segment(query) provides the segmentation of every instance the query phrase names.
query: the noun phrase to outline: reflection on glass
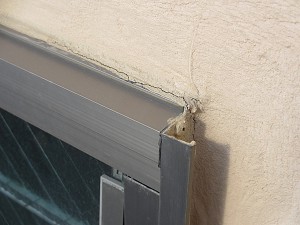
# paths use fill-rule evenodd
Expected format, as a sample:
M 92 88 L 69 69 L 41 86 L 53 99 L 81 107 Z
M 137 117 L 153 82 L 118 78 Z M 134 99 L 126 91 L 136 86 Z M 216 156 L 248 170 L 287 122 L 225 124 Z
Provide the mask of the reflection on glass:
M 17 117 L 1 109 L 0 110 L 0 224 L 67 224 L 74 225 L 79 224 L 94 225 L 98 224 L 99 208 L 99 194 L 100 176 L 103 174 L 112 175 L 112 168 L 69 145 L 58 139 L 31 125 Z

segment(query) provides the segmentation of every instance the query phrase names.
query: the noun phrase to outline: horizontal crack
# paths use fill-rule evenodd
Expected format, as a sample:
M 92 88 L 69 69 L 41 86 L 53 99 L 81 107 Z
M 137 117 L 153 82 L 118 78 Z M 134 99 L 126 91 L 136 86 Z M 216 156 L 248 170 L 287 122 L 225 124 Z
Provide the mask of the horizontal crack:
M 185 104 L 185 108 L 189 108 L 188 109 L 191 107 L 191 103 L 193 105 L 202 105 L 201 101 L 195 98 L 188 98 L 188 101 L 186 97 L 174 94 L 174 93 L 167 91 L 160 87 L 155 86 L 150 84 L 136 81 L 130 79 L 130 76 L 126 73 L 115 68 L 105 64 L 93 58 L 89 57 L 86 56 L 76 51 L 75 51 L 67 46 L 59 43 L 56 41 L 52 41 L 53 44 L 60 47 L 61 48 L 65 49 L 75 55 L 90 61 L 98 64 L 104 67 L 114 71 L 118 73 L 119 74 L 125 75 L 127 78 L 128 79 L 125 79 L 119 76 L 118 77 L 123 80 L 132 84 L 138 85 L 143 88 L 146 89 L 145 86 L 159 90 L 164 93 L 169 94 L 177 98 L 179 98 L 183 100 Z

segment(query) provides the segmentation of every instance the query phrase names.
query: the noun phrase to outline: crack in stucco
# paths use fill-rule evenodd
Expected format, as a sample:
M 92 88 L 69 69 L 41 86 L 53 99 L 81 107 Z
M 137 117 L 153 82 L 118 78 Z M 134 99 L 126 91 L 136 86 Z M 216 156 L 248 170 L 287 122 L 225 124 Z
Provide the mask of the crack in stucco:
M 198 88 L 195 83 L 193 72 L 193 57 L 195 50 L 194 43 L 195 45 L 196 38 L 199 28 L 200 24 L 201 16 L 199 15 L 196 21 L 196 25 L 193 33 L 192 34 L 190 49 L 189 54 L 189 59 L 188 68 L 189 72 L 190 80 L 193 86 L 197 93 L 198 99 L 200 95 L 200 92 Z
M 113 71 L 117 73 L 119 79 L 121 79 L 132 84 L 137 85 L 142 88 L 148 90 L 146 87 L 152 88 L 157 90 L 166 94 L 172 95 L 173 97 L 181 99 L 184 103 L 184 107 L 188 109 L 199 108 L 202 112 L 202 102 L 198 99 L 192 97 L 182 96 L 181 96 L 169 91 L 167 91 L 161 87 L 155 86 L 148 83 L 145 83 L 140 81 L 136 81 L 130 78 L 130 76 L 126 73 L 108 65 L 103 63 L 96 59 L 87 56 L 74 50 L 66 45 L 60 43 L 56 41 L 49 41 L 55 46 L 56 46 L 61 49 L 64 49 L 71 53 L 84 59 L 102 66 L 111 71 Z M 123 79 L 125 78 L 119 75 L 122 75 L 126 77 L 126 79 Z M 197 88 L 198 95 L 199 97 L 199 91 Z M 194 83 L 193 84 L 196 86 Z

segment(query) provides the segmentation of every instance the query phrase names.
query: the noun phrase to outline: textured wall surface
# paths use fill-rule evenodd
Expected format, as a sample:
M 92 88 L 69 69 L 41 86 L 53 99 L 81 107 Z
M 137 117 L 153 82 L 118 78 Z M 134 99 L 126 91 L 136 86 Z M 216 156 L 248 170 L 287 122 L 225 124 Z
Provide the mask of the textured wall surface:
M 260 225 L 293 225 L 300 224 L 300 1 L 286 0 L 261 1 L 257 0 L 239 1 L 201 1 L 183 0 L 179 1 L 163 0 L 144 1 L 130 0 L 91 0 L 87 1 L 63 0 L 50 1 L 42 0 L 0 0 L 0 23 L 60 47 L 118 71 L 120 76 L 144 83 L 146 87 L 165 95 L 182 104 L 182 97 L 196 98 L 202 102 L 204 111 L 197 122 L 196 136 L 198 141 L 193 214 L 194 224 Z

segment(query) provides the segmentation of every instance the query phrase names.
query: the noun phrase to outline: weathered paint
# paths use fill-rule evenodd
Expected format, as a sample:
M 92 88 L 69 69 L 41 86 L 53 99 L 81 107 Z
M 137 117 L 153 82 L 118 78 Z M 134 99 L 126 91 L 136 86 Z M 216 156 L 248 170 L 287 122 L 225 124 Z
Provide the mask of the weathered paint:
M 0 0 L 0 23 L 46 41 L 62 48 L 119 71 L 119 75 L 143 83 L 146 87 L 172 98 L 182 104 L 182 99 L 175 96 L 194 97 L 201 101 L 204 111 L 199 117 L 196 128 L 197 146 L 197 172 L 194 184 L 194 209 L 193 218 L 196 224 L 242 224 L 247 225 L 300 224 L 300 29 L 300 2 L 296 0 L 278 1 L 260 1 L 256 0 L 242 1 L 195 1 L 187 0 L 177 1 L 165 0 L 147 1 L 125 0 L 101 1 L 93 0 L 87 1 L 63 0 L 57 1 L 35 0 Z

